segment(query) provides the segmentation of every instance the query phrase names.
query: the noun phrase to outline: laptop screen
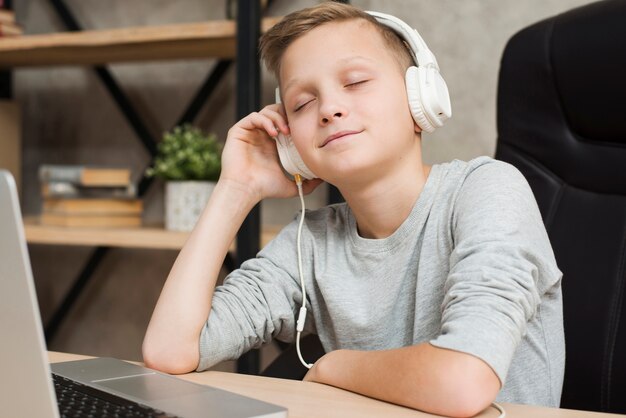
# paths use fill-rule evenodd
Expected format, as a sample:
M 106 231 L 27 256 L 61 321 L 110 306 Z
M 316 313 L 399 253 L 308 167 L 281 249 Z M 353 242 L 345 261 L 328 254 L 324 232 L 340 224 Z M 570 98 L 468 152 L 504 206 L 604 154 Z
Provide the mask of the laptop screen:
M 0 169 L 0 334 L 2 342 L 0 346 L 0 361 L 2 366 L 0 400 L 3 409 L 2 414 L 8 416 L 58 417 L 58 411 L 50 374 L 39 310 L 32 276 L 15 181 L 8 171 Z

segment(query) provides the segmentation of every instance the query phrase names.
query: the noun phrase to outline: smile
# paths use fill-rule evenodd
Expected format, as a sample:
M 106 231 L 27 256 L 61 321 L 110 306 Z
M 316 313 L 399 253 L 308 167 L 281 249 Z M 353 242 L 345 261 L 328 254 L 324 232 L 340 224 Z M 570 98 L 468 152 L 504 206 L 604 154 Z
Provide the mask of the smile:
M 327 137 L 321 145 L 320 148 L 324 147 L 325 146 L 331 142 L 344 137 L 354 135 L 363 132 L 363 130 L 359 131 L 341 131 Z

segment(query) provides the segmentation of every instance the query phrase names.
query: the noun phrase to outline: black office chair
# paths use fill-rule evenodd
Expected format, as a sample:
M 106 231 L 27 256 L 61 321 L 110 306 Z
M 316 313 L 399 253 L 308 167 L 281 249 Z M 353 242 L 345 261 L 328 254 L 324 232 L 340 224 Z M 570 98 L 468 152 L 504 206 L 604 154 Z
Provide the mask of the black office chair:
M 498 138 L 496 158 L 512 163 L 526 176 L 538 202 L 560 268 L 563 272 L 564 317 L 566 344 L 566 369 L 561 406 L 567 408 L 626 413 L 626 252 L 626 0 L 606 0 L 574 9 L 526 28 L 518 33 L 508 42 L 502 58 L 498 91 Z

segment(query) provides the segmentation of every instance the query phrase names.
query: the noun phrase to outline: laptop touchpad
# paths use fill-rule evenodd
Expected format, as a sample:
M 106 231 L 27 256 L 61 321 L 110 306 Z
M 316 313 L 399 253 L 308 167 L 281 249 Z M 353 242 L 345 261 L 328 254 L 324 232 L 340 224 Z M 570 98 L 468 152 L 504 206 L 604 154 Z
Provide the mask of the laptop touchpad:
M 92 382 L 92 384 L 110 389 L 123 394 L 131 396 L 146 401 L 151 401 L 176 397 L 199 393 L 203 393 L 211 390 L 211 388 L 205 387 L 176 379 L 171 377 L 158 374 L 147 374 L 143 375 L 108 380 L 104 381 Z

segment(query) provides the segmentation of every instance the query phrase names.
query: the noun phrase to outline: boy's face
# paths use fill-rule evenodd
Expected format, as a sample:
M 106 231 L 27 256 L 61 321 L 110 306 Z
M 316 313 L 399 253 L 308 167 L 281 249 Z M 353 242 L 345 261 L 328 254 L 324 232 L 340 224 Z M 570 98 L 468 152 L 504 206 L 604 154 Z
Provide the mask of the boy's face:
M 283 55 L 280 72 L 281 92 L 293 140 L 307 166 L 323 179 L 337 185 L 351 176 L 383 176 L 393 165 L 409 155 L 416 146 L 416 133 L 420 131 L 413 120 L 409 110 L 404 79 L 404 72 L 376 29 L 369 22 L 362 20 L 351 20 L 325 24 L 298 38 L 288 47 Z

